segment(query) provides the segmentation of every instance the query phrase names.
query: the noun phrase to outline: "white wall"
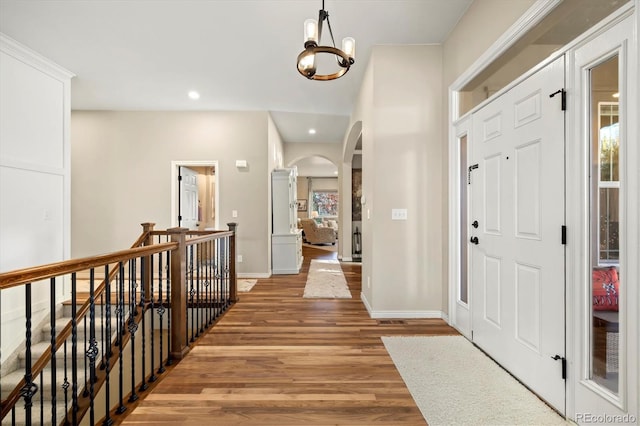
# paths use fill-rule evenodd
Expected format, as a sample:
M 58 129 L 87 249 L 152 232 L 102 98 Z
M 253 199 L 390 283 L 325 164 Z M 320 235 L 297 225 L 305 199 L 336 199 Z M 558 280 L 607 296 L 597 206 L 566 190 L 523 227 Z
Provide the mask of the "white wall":
M 171 161 L 219 161 L 215 176 L 219 181 L 219 224 L 225 230 L 227 222 L 237 222 L 237 253 L 243 255 L 244 261 L 237 265 L 239 274 L 268 274 L 270 269 L 268 216 L 269 204 L 268 114 L 264 112 L 139 112 L 73 111 L 71 121 L 72 171 L 72 256 L 77 257 L 128 248 L 141 232 L 140 222 L 155 222 L 157 230 L 172 227 L 171 218 Z M 235 160 L 246 160 L 249 166 L 243 169 L 235 167 Z M 237 210 L 238 218 L 232 218 L 232 210 Z
M 70 80 L 72 74 L 0 33 L 0 272 L 65 260 L 69 257 L 70 177 L 69 138 L 68 131 L 70 104 Z M 24 287 L 0 291 L 0 342 L 0 362 L 5 361 L 24 339 L 25 311 Z M 37 283 L 32 290 L 33 325 L 49 311 L 49 293 L 47 283 Z M 60 281 L 56 297 L 59 301 L 64 291 Z
M 441 234 L 443 189 L 441 180 L 442 122 L 442 50 L 440 46 L 375 46 L 352 121 L 362 120 L 363 194 L 366 200 L 363 209 L 363 296 L 373 317 L 423 317 L 440 315 L 444 285 L 442 278 Z M 391 221 L 391 211 L 394 207 L 408 209 L 408 221 Z

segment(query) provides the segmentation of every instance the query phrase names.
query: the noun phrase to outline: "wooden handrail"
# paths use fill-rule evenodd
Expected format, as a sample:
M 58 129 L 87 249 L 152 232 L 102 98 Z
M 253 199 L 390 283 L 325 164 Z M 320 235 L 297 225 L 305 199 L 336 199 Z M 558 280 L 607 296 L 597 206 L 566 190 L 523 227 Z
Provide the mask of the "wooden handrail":
M 130 260 L 139 257 L 152 255 L 161 252 L 178 249 L 176 243 L 169 242 L 167 243 L 155 244 L 151 246 L 138 247 L 106 254 L 54 263 L 2 273 L 0 273 L 0 290 L 6 289 L 29 283 L 43 280 L 71 273 L 98 267 L 117 262 Z

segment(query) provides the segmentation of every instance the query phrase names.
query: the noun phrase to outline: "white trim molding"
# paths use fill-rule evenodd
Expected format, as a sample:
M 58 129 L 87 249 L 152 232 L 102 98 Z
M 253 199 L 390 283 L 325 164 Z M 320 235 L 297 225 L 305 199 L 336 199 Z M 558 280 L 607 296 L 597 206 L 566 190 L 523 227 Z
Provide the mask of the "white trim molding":
M 388 310 L 376 311 L 372 310 L 371 306 L 366 298 L 365 293 L 360 293 L 361 299 L 371 318 L 374 319 L 443 319 L 444 321 L 448 321 L 448 315 L 444 312 L 435 310 L 423 311 L 394 311 Z

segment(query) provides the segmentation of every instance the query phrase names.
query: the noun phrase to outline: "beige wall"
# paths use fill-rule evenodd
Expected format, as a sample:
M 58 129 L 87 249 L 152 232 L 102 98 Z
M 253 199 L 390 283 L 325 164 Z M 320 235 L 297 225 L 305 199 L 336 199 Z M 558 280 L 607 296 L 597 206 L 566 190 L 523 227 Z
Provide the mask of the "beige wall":
M 176 225 L 171 223 L 171 161 L 218 161 L 217 178 L 219 182 L 219 224 L 224 230 L 228 222 L 239 222 L 238 232 L 237 253 L 243 255 L 244 262 L 238 264 L 238 273 L 268 274 L 270 270 L 269 247 L 269 204 L 268 116 L 267 112 L 138 112 L 74 111 L 71 118 L 72 196 L 72 221 L 71 236 L 73 257 L 86 256 L 129 247 L 141 232 L 140 222 L 156 222 L 156 229 L 164 229 Z M 249 166 L 245 169 L 235 168 L 235 160 L 247 160 Z M 238 218 L 232 218 L 232 210 L 237 210 Z
M 342 144 L 307 143 L 284 143 L 284 163 L 289 167 L 295 164 L 298 160 L 309 157 L 318 156 L 329 160 L 337 166 L 341 163 L 342 155 Z
M 441 310 L 442 292 L 440 238 L 442 192 L 440 164 L 442 144 L 441 117 L 442 51 L 440 46 L 375 46 L 353 120 L 362 120 L 363 136 L 363 192 L 366 202 L 363 206 L 363 294 L 374 316 L 424 316 Z M 391 211 L 394 207 L 408 209 L 408 221 L 391 221 Z M 397 73 L 399 63 L 403 73 Z M 366 285 L 369 278 L 371 289 Z
M 443 188 L 448 188 L 448 144 L 449 114 L 450 106 L 448 102 L 449 96 L 449 86 L 469 68 L 485 51 L 534 4 L 536 0 L 475 0 L 444 43 L 443 48 L 443 60 L 442 125 L 444 130 L 443 134 L 441 155 L 442 173 L 442 182 Z M 449 250 L 448 233 L 448 216 L 449 218 L 447 190 L 442 201 L 441 235 L 442 247 L 442 258 L 441 271 L 443 289 L 442 294 L 442 308 L 443 312 L 448 312 L 448 254 Z

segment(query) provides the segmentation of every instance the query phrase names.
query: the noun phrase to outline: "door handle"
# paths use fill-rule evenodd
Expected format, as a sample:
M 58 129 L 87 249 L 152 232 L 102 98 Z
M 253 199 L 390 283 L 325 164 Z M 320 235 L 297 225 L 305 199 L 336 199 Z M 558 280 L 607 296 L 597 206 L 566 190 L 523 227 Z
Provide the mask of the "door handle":
M 478 237 L 471 237 L 470 242 L 477 245 L 479 244 L 479 240 Z
M 477 220 L 475 220 L 472 224 L 472 225 L 474 228 L 478 228 L 479 224 Z

